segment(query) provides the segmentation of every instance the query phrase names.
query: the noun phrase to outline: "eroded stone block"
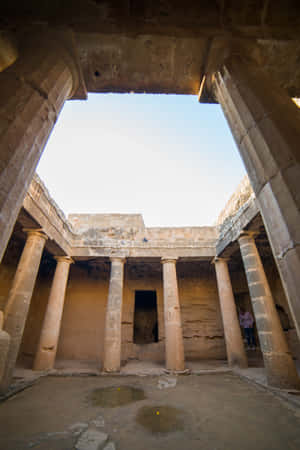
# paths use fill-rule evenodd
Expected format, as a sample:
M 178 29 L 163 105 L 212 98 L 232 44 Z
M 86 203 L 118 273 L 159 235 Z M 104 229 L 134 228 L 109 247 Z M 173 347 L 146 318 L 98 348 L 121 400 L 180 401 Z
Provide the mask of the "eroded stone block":
M 75 450 L 101 450 L 107 441 L 109 436 L 105 433 L 101 432 L 97 430 L 90 429 L 88 430 L 82 434 L 75 446 Z

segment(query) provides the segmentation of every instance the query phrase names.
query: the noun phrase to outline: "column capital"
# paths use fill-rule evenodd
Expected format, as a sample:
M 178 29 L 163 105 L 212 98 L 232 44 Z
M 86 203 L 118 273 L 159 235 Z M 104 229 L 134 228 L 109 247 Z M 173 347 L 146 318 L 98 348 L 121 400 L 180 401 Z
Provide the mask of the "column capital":
M 162 257 L 161 260 L 161 264 L 170 263 L 174 263 L 175 265 L 178 260 L 178 257 Z
M 48 237 L 42 229 L 40 228 L 37 229 L 23 228 L 23 231 L 27 234 L 28 238 L 30 236 L 34 236 L 42 238 L 46 240 L 48 239 Z
M 250 238 L 255 239 L 255 237 L 259 235 L 259 232 L 258 231 L 246 230 L 242 230 L 239 235 L 238 237 L 238 241 L 241 238 L 246 237 Z
M 250 64 L 256 67 L 259 56 L 257 47 L 254 53 L 253 48 L 246 42 L 222 36 L 223 37 L 214 38 L 210 46 L 206 60 L 204 71 L 200 84 L 198 95 L 199 102 L 204 103 L 217 103 L 218 99 L 215 90 L 215 83 L 218 75 L 230 61 L 237 60 L 239 64 Z
M 3 71 L 14 63 L 18 57 L 18 49 L 16 39 L 14 35 L 12 33 L 8 32 L 3 32 L 0 36 L 0 69 L 1 73 Z
M 229 262 L 231 258 L 229 257 L 217 257 L 217 256 L 210 262 L 213 264 L 217 264 L 215 263 L 222 262 L 227 263 Z
M 68 98 L 71 98 L 83 100 L 87 100 L 87 90 L 84 79 L 77 49 L 74 37 L 74 33 L 70 28 L 58 29 L 42 29 L 40 25 L 36 25 L 31 27 L 23 41 L 23 51 L 27 52 L 34 48 L 36 49 L 36 54 L 39 54 L 40 49 L 42 49 L 46 52 L 55 54 L 57 58 L 61 58 L 69 69 L 72 77 L 72 88 Z
M 126 257 L 122 256 L 111 256 L 110 259 L 111 264 L 113 262 L 118 262 L 122 264 L 124 264 L 126 261 Z
M 75 263 L 73 259 L 71 257 L 67 256 L 54 256 L 54 259 L 58 262 L 56 263 L 61 262 L 65 262 L 71 264 Z

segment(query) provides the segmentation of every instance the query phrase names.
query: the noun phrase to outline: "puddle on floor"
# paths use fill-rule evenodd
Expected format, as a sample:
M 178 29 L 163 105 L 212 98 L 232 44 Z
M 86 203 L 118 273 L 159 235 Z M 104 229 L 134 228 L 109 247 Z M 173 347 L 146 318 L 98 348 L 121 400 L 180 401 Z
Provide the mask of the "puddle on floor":
M 172 407 L 166 406 L 154 406 L 156 407 L 143 406 L 138 412 L 136 419 L 136 421 L 150 431 L 154 433 L 165 433 L 177 431 L 182 430 L 183 428 L 182 411 Z
M 130 403 L 145 399 L 144 390 L 136 388 L 129 386 L 110 386 L 112 387 L 101 388 L 93 390 L 90 397 L 93 406 L 98 406 L 111 408 L 124 405 Z

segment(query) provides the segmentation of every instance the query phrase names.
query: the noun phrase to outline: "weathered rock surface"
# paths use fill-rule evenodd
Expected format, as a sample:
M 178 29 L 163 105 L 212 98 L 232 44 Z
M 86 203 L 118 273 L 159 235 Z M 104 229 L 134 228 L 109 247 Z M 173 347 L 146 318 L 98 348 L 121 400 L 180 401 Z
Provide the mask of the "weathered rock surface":
M 75 435 L 79 435 L 88 428 L 88 424 L 87 423 L 83 423 L 79 422 L 74 424 L 69 427 L 69 431 Z
M 104 427 L 105 423 L 103 416 L 98 416 L 98 417 L 90 422 L 90 425 L 96 427 L 96 428 L 100 428 Z
M 176 387 L 177 382 L 177 378 L 175 377 L 160 377 L 158 381 L 158 388 L 161 389 L 172 388 Z
M 250 184 L 247 174 L 242 180 L 226 204 L 224 208 L 219 215 L 217 221 L 217 226 L 225 226 L 227 222 L 231 222 L 230 221 L 244 204 L 245 204 L 250 197 L 254 195 L 252 188 Z
M 75 446 L 76 450 L 101 450 L 107 441 L 109 436 L 105 433 L 93 429 L 89 429 L 81 435 L 78 441 Z
M 105 444 L 104 450 L 115 450 L 116 448 L 115 444 L 113 443 L 115 442 L 110 441 L 106 446 Z

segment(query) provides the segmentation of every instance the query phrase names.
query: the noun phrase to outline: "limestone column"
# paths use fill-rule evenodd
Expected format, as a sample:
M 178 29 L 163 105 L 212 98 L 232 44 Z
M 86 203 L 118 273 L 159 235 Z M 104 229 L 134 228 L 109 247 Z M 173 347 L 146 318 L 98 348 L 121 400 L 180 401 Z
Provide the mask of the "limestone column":
M 214 262 L 215 266 L 220 303 L 225 337 L 227 356 L 229 366 L 237 366 L 244 368 L 248 366 L 247 358 L 244 346 L 237 312 L 229 273 L 227 259 L 225 258 L 215 258 Z
M 52 369 L 54 366 L 57 349 L 60 330 L 67 284 L 70 265 L 73 261 L 70 257 L 64 256 L 55 257 L 57 264 L 48 302 L 37 351 L 33 367 L 34 370 L 45 370 Z
M 27 230 L 28 235 L 25 246 L 20 259 L 4 311 L 4 330 L 9 334 L 11 339 L 8 354 L 6 360 L 5 374 L 0 384 L 2 392 L 8 388 L 11 381 L 13 372 L 21 343 L 26 320 L 35 284 L 40 262 L 47 237 L 41 230 Z
M 78 78 L 77 69 L 70 52 L 66 47 L 63 33 L 48 32 L 48 33 L 39 32 L 36 36 L 27 34 L 19 43 L 19 57 L 14 63 L 0 74 L 0 118 L 1 122 L 0 135 L 0 261 L 1 261 L 18 214 L 32 178 L 43 149 L 65 101 L 72 96 L 78 84 Z
M 116 372 L 120 371 L 121 363 L 121 324 L 123 295 L 123 288 L 124 268 L 125 258 L 117 257 L 111 257 L 111 268 L 109 288 L 108 298 L 106 310 L 104 341 L 104 355 L 103 370 L 106 372 Z
M 3 329 L 3 311 L 0 311 L 0 383 L 5 373 L 5 368 L 8 350 L 9 350 L 10 341 L 10 337 L 7 332 L 6 333 Z
M 272 296 L 271 292 L 257 248 L 255 242 L 253 233 L 249 232 L 243 232 L 238 239 L 244 265 L 254 313 L 259 337 L 261 350 L 263 354 L 264 361 L 267 374 L 268 383 L 272 386 L 280 388 L 300 388 L 299 380 L 295 366 L 288 348 Z
M 236 56 L 228 59 L 223 65 L 222 69 L 214 75 L 214 85 L 215 95 L 223 110 L 235 139 L 248 173 L 251 184 L 255 193 L 280 275 L 300 339 L 300 210 L 299 180 L 300 176 L 300 154 L 299 150 L 300 134 L 300 110 L 291 100 L 285 91 L 279 87 L 257 66 L 251 65 Z
M 16 60 L 18 56 L 18 51 L 16 45 L 16 43 L 13 37 L 14 36 L 7 33 L 3 33 L 3 31 L 0 35 L 0 72 L 1 72 L 7 68 L 16 61 Z
M 184 355 L 183 336 L 181 319 L 181 315 L 178 290 L 176 268 L 176 264 L 177 258 L 162 258 L 161 262 L 163 266 L 163 281 L 164 303 L 165 336 L 166 342 L 166 368 L 171 371 L 183 371 L 185 368 Z

